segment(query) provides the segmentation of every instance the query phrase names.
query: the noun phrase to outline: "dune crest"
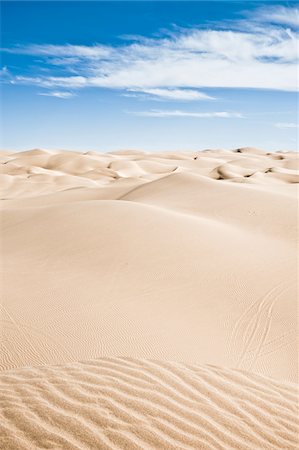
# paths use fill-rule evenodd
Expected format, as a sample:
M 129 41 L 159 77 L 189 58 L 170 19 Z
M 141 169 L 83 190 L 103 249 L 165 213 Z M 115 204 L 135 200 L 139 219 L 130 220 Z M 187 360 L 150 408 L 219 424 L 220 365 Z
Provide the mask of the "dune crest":
M 2 198 L 28 197 L 61 191 L 74 187 L 85 187 L 110 186 L 124 178 L 137 179 L 147 182 L 175 171 L 183 171 L 187 173 L 199 174 L 209 178 L 241 183 L 276 184 L 298 183 L 298 154 L 290 152 L 265 153 L 265 151 L 249 148 L 232 151 L 208 150 L 201 152 L 171 153 L 149 153 L 127 150 L 102 154 L 94 152 L 47 151 L 36 149 L 17 153 L 1 152 L 2 168 L 0 178 L 4 186 Z M 34 174 L 40 174 L 38 179 Z

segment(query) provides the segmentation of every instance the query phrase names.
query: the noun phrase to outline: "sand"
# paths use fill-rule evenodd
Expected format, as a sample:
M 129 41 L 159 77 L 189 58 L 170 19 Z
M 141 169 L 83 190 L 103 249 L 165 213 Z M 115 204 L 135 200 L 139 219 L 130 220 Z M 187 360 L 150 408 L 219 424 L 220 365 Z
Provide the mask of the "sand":
M 297 356 L 297 306 L 298 284 L 297 234 L 298 154 L 291 152 L 268 153 L 259 149 L 245 148 L 233 151 L 215 150 L 179 153 L 148 153 L 128 150 L 110 153 L 31 150 L 17 153 L 1 151 L 1 247 L 2 279 L 0 380 L 1 398 L 0 432 L 4 449 L 136 449 L 298 449 Z

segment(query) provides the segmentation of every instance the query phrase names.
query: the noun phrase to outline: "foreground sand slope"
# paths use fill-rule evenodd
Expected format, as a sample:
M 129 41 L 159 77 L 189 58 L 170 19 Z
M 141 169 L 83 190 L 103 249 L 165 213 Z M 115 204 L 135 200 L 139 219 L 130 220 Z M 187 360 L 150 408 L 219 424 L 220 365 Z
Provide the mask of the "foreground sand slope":
M 83 449 L 210 449 L 233 449 L 296 450 L 298 442 L 296 388 L 291 384 L 244 372 L 212 366 L 190 366 L 162 361 L 108 358 L 60 366 L 20 369 L 5 372 L 0 376 L 3 410 L 0 423 L 2 447 L 7 450 L 44 448 Z
M 298 449 L 297 366 L 297 210 L 298 155 L 290 152 L 273 153 L 247 148 L 232 152 L 211 150 L 197 153 L 149 153 L 126 151 L 107 154 L 36 150 L 18 153 L 1 152 L 1 247 L 2 279 L 0 379 L 1 401 L 0 423 L 1 447 L 7 450 L 44 448 L 81 449 L 249 449 Z
M 254 371 L 262 374 L 292 381 L 297 381 L 296 310 L 296 180 L 298 163 L 297 154 L 287 152 L 271 154 L 252 149 L 241 149 L 235 152 L 209 151 L 197 153 L 163 153 L 121 152 L 110 154 L 41 151 L 2 154 L 3 191 L 1 232 L 3 256 L 2 350 L 0 364 L 2 369 L 43 364 L 53 364 L 105 356 L 123 356 L 177 360 L 193 363 L 220 365 Z
M 275 238 L 269 233 L 261 233 L 196 215 L 192 216 L 132 202 L 93 201 L 5 211 L 3 222 L 5 273 L 3 315 L 3 368 L 44 363 L 59 363 L 85 358 L 114 355 L 163 358 L 223 365 L 250 369 L 288 379 L 295 379 L 296 375 L 296 277 L 296 254 L 289 239 Z

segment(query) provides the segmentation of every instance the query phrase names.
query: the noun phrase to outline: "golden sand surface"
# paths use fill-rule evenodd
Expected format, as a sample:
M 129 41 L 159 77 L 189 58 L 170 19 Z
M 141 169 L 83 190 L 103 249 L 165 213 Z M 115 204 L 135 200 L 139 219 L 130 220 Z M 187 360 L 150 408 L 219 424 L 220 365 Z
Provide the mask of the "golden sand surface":
M 299 158 L 295 152 L 270 153 L 257 149 L 246 148 L 233 151 L 172 152 L 150 153 L 129 150 L 109 153 L 35 150 L 20 152 L 1 152 L 1 317 L 0 387 L 1 391 L 0 447 L 4 449 L 236 449 L 247 450 L 298 449 L 298 356 L 297 335 L 298 260 L 297 255 Z

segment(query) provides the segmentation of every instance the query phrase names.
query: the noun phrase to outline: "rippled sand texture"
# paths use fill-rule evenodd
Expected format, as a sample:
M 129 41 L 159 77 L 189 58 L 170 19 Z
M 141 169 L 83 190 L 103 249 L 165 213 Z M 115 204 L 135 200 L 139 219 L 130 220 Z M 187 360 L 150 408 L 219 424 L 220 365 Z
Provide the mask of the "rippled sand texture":
M 27 449 L 40 448 L 41 441 L 44 448 L 83 449 L 147 449 L 248 449 L 297 449 L 298 437 L 296 430 L 297 415 L 296 390 L 292 384 L 244 372 L 211 366 L 190 366 L 160 361 L 108 358 L 60 366 L 20 369 L 5 372 L 1 375 L 2 397 L 5 405 L 0 427 L 6 449 Z
M 193 153 L 150 153 L 127 151 L 111 153 L 52 151 L 36 150 L 18 153 L 1 152 L 1 256 L 2 270 L 1 297 L 1 352 L 0 359 L 4 449 L 34 448 L 203 449 L 295 449 L 297 411 L 295 399 L 298 361 L 297 332 L 297 218 L 298 154 L 290 152 L 270 153 L 246 147 L 235 151 L 210 150 Z

